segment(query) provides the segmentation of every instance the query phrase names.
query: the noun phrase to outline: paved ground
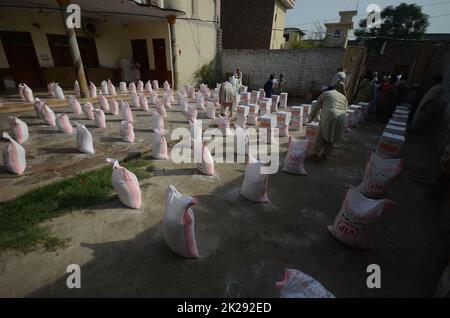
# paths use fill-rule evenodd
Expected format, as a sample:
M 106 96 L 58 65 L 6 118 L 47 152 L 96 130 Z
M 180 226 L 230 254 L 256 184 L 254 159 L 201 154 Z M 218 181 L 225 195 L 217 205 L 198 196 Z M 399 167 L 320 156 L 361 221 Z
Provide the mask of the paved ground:
M 144 198 L 143 207 L 138 211 L 125 209 L 117 200 L 84 211 L 68 214 L 46 223 L 57 236 L 70 239 L 69 246 L 56 252 L 37 251 L 22 255 L 10 251 L 0 256 L 0 296 L 75 297 L 81 296 L 146 297 L 277 297 L 274 282 L 282 279 L 284 268 L 297 268 L 315 277 L 338 297 L 419 297 L 432 295 L 439 274 L 436 262 L 434 208 L 423 199 L 427 180 L 434 175 L 436 159 L 426 136 L 411 136 L 402 154 L 406 161 L 403 174 L 395 183 L 389 196 L 399 205 L 376 225 L 373 240 L 373 251 L 362 251 L 351 249 L 334 240 L 325 229 L 332 222 L 342 202 L 346 184 L 356 185 L 360 182 L 368 151 L 375 147 L 383 126 L 376 123 L 368 123 L 345 138 L 329 161 L 319 165 L 307 162 L 308 177 L 299 177 L 280 172 L 269 179 L 269 196 L 272 202 L 266 205 L 251 203 L 239 195 L 245 168 L 245 164 L 216 164 L 217 177 L 198 176 L 194 165 L 176 165 L 168 161 L 157 161 L 153 178 L 140 180 Z M 166 245 L 161 230 L 164 207 L 165 189 L 172 183 L 181 193 L 199 198 L 200 204 L 194 208 L 196 219 L 196 236 L 202 257 L 197 260 L 185 260 L 172 253 Z M 68 290 L 65 283 L 66 266 L 73 263 L 82 265 L 82 289 Z M 366 266 L 376 263 L 382 267 L 382 289 L 369 291 L 366 286 Z M 182 124 L 182 114 L 174 112 L 168 116 L 173 126 Z M 150 144 L 151 133 L 146 131 L 139 136 L 143 144 Z M 68 153 L 55 153 L 54 161 L 64 161 Z M 140 126 L 149 130 L 149 118 L 143 117 Z M 287 138 L 282 141 L 282 159 L 285 154 Z M 96 133 L 96 139 L 106 137 L 107 133 Z M 110 128 L 112 139 L 117 128 Z M 111 141 L 111 147 L 118 143 Z M 119 125 L 112 121 L 111 126 Z

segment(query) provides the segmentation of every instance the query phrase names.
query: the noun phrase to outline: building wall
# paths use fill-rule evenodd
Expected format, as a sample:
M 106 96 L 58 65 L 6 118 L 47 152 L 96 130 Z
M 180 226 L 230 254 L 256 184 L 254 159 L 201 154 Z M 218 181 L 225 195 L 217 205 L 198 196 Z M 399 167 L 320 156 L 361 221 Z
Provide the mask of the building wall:
M 249 75 L 249 85 L 251 89 L 262 88 L 272 72 L 277 75 L 283 72 L 286 82 L 286 90 L 290 95 L 308 96 L 312 91 L 329 84 L 338 67 L 342 64 L 342 60 L 344 56 L 345 50 L 341 48 L 318 48 L 320 49 L 294 50 L 223 50 L 222 59 L 224 73 L 233 72 L 238 65 L 245 76 Z
M 152 39 L 157 38 L 164 38 L 166 41 L 167 70 L 171 70 L 170 47 L 168 24 L 166 20 L 154 23 L 134 23 L 126 24 L 112 20 L 105 22 L 98 22 L 99 30 L 99 35 L 95 39 L 100 66 L 112 68 L 117 67 L 117 63 L 119 59 L 124 57 L 131 58 L 132 54 L 131 45 L 131 39 L 146 39 L 147 43 L 150 66 L 154 70 L 154 63 Z M 59 13 L 55 12 L 40 14 L 35 11 L 20 11 L 16 9 L 9 9 L 1 11 L 0 18 L 0 30 L 5 31 L 19 31 L 30 32 L 32 37 L 38 59 L 41 67 L 54 67 L 54 65 L 47 39 L 47 34 L 65 34 L 63 23 Z M 0 57 L 0 68 L 8 68 L 8 63 L 3 49 L 1 46 Z M 34 27 L 35 23 L 39 24 L 40 28 Z M 78 33 L 83 36 L 84 34 Z
M 215 21 L 215 0 L 193 0 L 198 2 L 198 11 L 195 15 L 192 8 L 193 1 L 186 0 L 180 9 L 184 9 L 186 15 L 177 20 L 175 26 L 178 73 L 178 81 L 179 85 L 194 84 L 194 74 L 200 67 L 211 62 L 214 58 L 216 54 L 216 36 L 217 38 L 216 24 L 210 21 Z
M 273 20 L 272 31 L 272 35 L 270 49 L 279 49 L 283 48 L 285 44 L 285 40 L 283 36 L 286 22 L 286 9 L 285 5 L 280 2 L 282 1 L 276 0 L 275 3 L 275 7 Z
M 324 40 L 324 46 L 329 47 L 346 47 L 347 45 L 349 29 L 350 28 L 346 25 L 328 25 L 327 28 L 326 32 L 327 32 L 326 36 Z M 340 37 L 334 37 L 335 31 L 340 28 L 341 32 Z
M 269 49 L 271 44 L 272 30 L 274 16 L 275 0 L 221 0 L 221 27 L 223 31 L 223 49 Z

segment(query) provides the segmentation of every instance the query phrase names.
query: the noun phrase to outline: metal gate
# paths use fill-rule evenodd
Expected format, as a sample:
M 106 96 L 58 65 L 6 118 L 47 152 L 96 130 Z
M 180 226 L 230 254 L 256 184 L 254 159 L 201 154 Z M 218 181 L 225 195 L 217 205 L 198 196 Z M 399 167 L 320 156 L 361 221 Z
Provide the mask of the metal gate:
M 348 46 L 344 57 L 342 65 L 344 69 L 349 75 L 346 81 L 347 98 L 350 104 L 357 90 L 361 76 L 364 70 L 365 59 L 366 59 L 367 48 L 362 46 Z

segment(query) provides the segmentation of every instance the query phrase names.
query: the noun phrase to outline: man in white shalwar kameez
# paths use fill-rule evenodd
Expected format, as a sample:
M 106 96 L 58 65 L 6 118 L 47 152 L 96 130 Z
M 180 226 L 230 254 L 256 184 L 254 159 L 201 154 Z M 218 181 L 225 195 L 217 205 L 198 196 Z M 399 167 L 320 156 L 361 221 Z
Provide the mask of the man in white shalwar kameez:
M 315 142 L 313 150 L 312 160 L 318 162 L 327 159 L 331 154 L 334 144 L 342 137 L 345 126 L 346 114 L 348 106 L 348 102 L 345 96 L 345 86 L 342 81 L 336 85 L 334 89 L 323 93 L 319 97 L 314 105 L 313 105 L 310 116 L 310 121 L 315 120 L 318 116 L 320 111 L 320 120 L 318 133 Z

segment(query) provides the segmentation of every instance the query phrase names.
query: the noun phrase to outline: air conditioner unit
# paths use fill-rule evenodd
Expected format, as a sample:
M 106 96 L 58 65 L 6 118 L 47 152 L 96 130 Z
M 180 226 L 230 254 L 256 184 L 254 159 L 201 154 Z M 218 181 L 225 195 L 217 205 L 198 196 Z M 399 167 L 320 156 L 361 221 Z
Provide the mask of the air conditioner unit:
M 83 22 L 83 33 L 90 36 L 98 36 L 100 35 L 100 31 L 98 23 L 97 24 L 95 20 L 85 19 Z

